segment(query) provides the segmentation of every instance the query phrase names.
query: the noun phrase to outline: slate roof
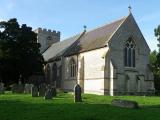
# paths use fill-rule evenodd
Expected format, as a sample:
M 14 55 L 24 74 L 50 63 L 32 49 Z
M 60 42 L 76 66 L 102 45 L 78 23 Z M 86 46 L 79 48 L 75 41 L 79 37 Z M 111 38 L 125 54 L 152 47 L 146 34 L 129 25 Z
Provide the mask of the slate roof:
M 95 49 L 104 47 L 112 35 L 117 30 L 121 24 L 126 18 L 127 17 L 123 18 L 114 22 L 105 25 L 96 29 L 94 29 L 85 33 L 71 49 L 65 53 L 65 56 L 68 56 L 83 52 Z
M 49 61 L 54 59 L 63 55 L 66 56 L 68 56 L 76 54 L 87 51 L 95 49 L 104 47 L 109 40 L 112 35 L 116 31 L 126 18 L 127 17 L 125 17 L 121 19 L 105 25 L 87 32 L 76 35 L 60 42 L 54 44 L 50 47 L 43 53 L 43 58 L 44 56 L 45 61 Z
M 52 46 L 48 48 L 43 54 L 44 60 L 47 61 L 63 55 L 63 54 L 66 50 L 66 49 L 72 45 L 80 36 L 82 34 L 77 34 L 79 35 L 76 35 L 60 42 L 58 42 L 54 44 L 50 45 Z

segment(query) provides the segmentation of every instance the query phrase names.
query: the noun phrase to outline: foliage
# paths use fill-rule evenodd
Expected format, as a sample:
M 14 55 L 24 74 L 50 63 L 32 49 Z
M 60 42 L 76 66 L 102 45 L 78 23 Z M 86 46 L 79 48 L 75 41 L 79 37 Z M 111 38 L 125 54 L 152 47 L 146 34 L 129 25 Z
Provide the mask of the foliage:
M 3 80 L 3 82 L 9 83 L 10 82 L 17 82 L 21 73 L 22 76 L 26 81 L 30 75 L 35 74 L 42 74 L 43 68 L 43 58 L 40 52 L 39 47 L 40 49 L 40 45 L 41 44 L 37 43 L 37 37 L 36 33 L 33 32 L 31 27 L 29 27 L 25 24 L 22 24 L 21 27 L 17 21 L 17 19 L 13 18 L 8 21 L 4 21 L 0 22 L 0 68 L 0 75 Z
M 160 24 L 155 30 L 154 28 L 155 36 L 156 36 L 159 43 L 157 45 L 159 49 L 159 53 L 160 51 Z
M 74 103 L 73 99 L 73 95 L 69 93 L 61 93 L 56 97 L 51 100 L 46 101 L 41 97 L 32 98 L 31 95 L 27 94 L 19 95 L 21 94 L 14 94 L 8 93 L 4 95 L 0 95 L 0 115 L 1 115 L 0 119 L 3 120 L 54 120 L 107 120 L 159 120 L 160 116 L 159 112 L 160 110 L 160 97 L 155 97 L 133 96 L 113 96 L 115 97 L 108 96 L 104 96 L 85 94 L 82 95 L 83 101 L 82 103 Z M 122 99 L 133 100 L 137 101 L 140 105 L 141 109 L 134 109 L 120 108 L 111 106 L 111 102 L 113 98 Z
M 157 38 L 158 44 L 157 44 L 159 51 L 158 49 L 158 53 L 156 50 L 152 52 L 151 51 L 150 58 L 150 67 L 153 73 L 154 77 L 154 81 L 156 92 L 160 93 L 160 25 L 155 29 L 154 30 L 155 35 Z
M 152 51 L 149 57 L 150 61 L 150 66 L 152 73 L 153 71 L 154 79 L 154 84 L 156 91 L 157 94 L 160 90 L 160 63 L 158 62 L 159 58 L 159 53 L 157 51 L 153 51 L 153 53 Z

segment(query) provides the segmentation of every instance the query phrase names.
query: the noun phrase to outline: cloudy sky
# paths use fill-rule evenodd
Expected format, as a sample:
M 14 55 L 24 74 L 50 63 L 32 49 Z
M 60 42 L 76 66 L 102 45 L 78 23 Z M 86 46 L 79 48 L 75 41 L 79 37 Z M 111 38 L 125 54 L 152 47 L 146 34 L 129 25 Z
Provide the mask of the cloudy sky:
M 160 0 L 154 0 L 154 2 L 151 0 L 0 0 L 0 21 L 5 20 L 12 18 L 17 18 L 19 23 L 22 24 L 24 23 L 32 27 L 35 29 L 39 27 L 60 31 L 61 31 L 61 38 L 64 39 L 78 33 L 83 31 L 83 25 L 86 25 L 88 30 L 89 30 L 102 25 L 123 17 L 128 15 L 128 6 L 131 5 L 132 9 L 132 13 L 140 28 L 151 49 L 152 50 L 157 49 L 157 41 L 154 35 L 154 30 L 160 23 L 160 9 L 159 11 Z

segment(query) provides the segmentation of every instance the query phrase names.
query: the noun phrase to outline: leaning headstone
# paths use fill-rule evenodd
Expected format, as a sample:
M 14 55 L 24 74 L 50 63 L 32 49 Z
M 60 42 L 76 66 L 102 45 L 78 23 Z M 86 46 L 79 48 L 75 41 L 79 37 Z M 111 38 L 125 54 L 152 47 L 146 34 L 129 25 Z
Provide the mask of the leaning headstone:
M 33 84 L 25 84 L 24 93 L 31 93 L 31 87 L 32 89 Z
M 114 107 L 115 106 L 125 108 L 139 108 L 138 103 L 135 101 L 124 100 L 118 99 L 113 99 L 111 103 Z
M 36 86 L 32 86 L 31 91 L 32 97 L 38 97 L 38 88 Z
M 45 84 L 41 84 L 39 88 L 39 96 L 44 97 L 45 95 L 46 89 L 46 85 Z
M 4 94 L 5 88 L 4 87 L 4 83 L 1 82 L 0 85 L 0 94 Z
M 79 84 L 76 84 L 74 88 L 74 102 L 82 102 L 81 92 L 81 88 Z
M 51 88 L 47 88 L 47 89 L 45 93 L 44 99 L 47 100 L 49 100 L 53 98 L 53 97 L 52 93 L 53 95 Z

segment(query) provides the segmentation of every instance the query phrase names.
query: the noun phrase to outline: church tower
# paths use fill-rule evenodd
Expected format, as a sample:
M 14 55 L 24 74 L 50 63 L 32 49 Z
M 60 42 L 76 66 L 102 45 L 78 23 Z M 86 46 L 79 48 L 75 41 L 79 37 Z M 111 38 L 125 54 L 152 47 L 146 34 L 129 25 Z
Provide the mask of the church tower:
M 37 33 L 37 42 L 41 44 L 40 51 L 42 53 L 49 47 L 53 44 L 57 42 L 60 42 L 60 32 L 58 31 L 53 31 L 55 30 L 52 31 L 48 29 L 49 30 L 45 29 L 39 28 L 33 31 L 36 33 Z

